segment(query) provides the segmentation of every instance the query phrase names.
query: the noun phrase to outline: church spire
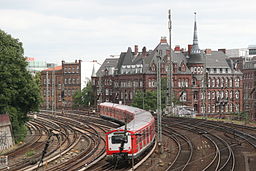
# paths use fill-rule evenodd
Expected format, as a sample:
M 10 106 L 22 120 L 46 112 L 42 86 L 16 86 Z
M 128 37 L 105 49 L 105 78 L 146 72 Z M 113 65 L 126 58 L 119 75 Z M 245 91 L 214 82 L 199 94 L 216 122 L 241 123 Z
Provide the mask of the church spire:
M 198 38 L 197 31 L 196 16 L 196 12 L 194 12 L 195 17 L 194 26 L 194 30 L 193 43 L 191 51 L 191 54 L 195 54 L 200 53 L 200 50 L 198 44 Z

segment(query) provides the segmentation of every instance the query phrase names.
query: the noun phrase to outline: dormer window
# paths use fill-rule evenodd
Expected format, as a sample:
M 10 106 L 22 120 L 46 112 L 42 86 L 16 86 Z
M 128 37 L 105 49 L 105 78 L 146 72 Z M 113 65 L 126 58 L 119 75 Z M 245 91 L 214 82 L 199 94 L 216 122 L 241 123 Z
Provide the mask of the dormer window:
M 181 66 L 181 71 L 184 72 L 186 71 L 186 67 L 184 63 L 182 63 Z
M 156 71 L 156 65 L 153 63 L 151 67 L 152 72 L 153 71 Z

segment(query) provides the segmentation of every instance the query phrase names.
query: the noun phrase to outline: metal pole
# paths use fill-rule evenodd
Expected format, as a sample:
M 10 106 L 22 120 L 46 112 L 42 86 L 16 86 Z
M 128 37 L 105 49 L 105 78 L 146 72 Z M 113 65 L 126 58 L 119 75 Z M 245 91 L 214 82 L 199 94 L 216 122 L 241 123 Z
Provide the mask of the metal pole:
M 204 59 L 205 57 L 204 61 L 203 72 L 203 88 L 202 86 L 203 90 L 202 88 L 203 92 L 202 90 L 203 99 L 202 104 L 203 108 L 201 109 L 203 109 L 202 113 L 203 111 L 203 117 L 206 118 L 206 99 L 207 89 L 206 91 L 207 87 L 207 83 L 208 79 L 207 81 L 206 65 L 206 56 L 204 53 Z
M 171 48 L 171 32 L 172 26 L 171 15 L 171 11 L 169 8 L 169 13 L 168 17 L 169 21 L 168 20 L 169 37 L 169 49 L 170 53 L 167 58 L 167 93 L 166 102 L 166 106 L 168 113 L 172 112 L 172 103 L 173 99 L 172 98 L 173 94 L 171 93 L 173 93 L 172 80 L 173 76 L 172 69 L 172 65 Z
M 51 76 L 52 82 L 52 99 L 51 97 L 52 101 L 52 116 L 54 114 L 55 108 L 55 70 L 53 70 L 52 73 L 52 78 Z
M 46 73 L 46 109 L 49 109 L 49 98 L 48 100 L 49 96 L 49 84 L 48 71 Z
M 157 68 L 157 119 L 158 123 L 157 121 L 158 131 L 158 140 L 160 146 L 162 142 L 162 130 L 161 119 L 162 115 L 161 102 L 161 57 L 160 55 L 162 54 L 158 54 L 157 59 L 158 59 Z

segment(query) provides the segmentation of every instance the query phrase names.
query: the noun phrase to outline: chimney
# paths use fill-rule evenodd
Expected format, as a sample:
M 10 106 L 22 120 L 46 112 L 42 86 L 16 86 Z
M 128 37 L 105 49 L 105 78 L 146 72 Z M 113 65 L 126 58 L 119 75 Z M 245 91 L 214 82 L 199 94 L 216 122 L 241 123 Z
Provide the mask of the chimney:
M 64 59 L 63 61 L 62 59 L 62 66 L 65 62 Z
M 174 49 L 175 52 L 180 52 L 180 46 L 178 45 L 176 45 Z
M 226 49 L 218 49 L 218 51 L 223 52 L 225 55 L 226 53 Z
M 188 44 L 188 54 L 190 55 L 192 47 L 192 45 L 190 44 Z
M 161 37 L 160 43 L 167 43 L 167 41 L 166 37 Z
M 142 56 L 144 56 L 145 58 L 146 54 L 146 48 L 145 45 L 142 49 Z
M 134 55 L 137 55 L 138 53 L 138 45 L 135 45 L 134 48 Z
M 75 63 L 77 63 L 77 60 L 75 60 Z
M 205 54 L 207 55 L 211 55 L 211 51 L 212 53 L 211 49 L 205 49 Z

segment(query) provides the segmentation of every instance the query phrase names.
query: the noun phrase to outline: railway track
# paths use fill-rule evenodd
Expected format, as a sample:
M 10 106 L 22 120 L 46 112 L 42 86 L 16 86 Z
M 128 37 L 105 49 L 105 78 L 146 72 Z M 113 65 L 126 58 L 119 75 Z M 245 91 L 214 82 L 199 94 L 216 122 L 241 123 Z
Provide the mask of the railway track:
M 241 127 L 239 124 L 238 127 L 244 131 L 236 129 L 236 125 L 232 124 L 228 125 L 221 123 L 204 120 L 191 119 L 181 118 L 168 118 L 164 120 L 170 125 L 177 128 L 181 133 L 181 130 L 185 130 L 188 132 L 194 132 L 198 134 L 207 139 L 210 143 L 211 141 L 211 145 L 215 150 L 211 153 L 203 156 L 205 157 L 203 158 L 212 156 L 212 161 L 207 163 L 207 165 L 201 170 L 241 170 L 242 167 L 244 171 L 245 164 L 238 164 L 244 162 L 238 159 L 241 159 L 241 143 L 244 143 L 243 148 L 246 152 L 248 149 L 254 149 L 255 153 L 254 138 L 255 138 L 250 132 L 253 133 L 254 128 Z M 193 170 L 193 165 L 197 165 L 197 169 L 200 162 L 199 162 L 198 157 L 196 160 L 192 160 L 186 170 Z M 248 134 L 245 129 L 250 129 Z M 234 135 L 236 140 L 234 142 Z

